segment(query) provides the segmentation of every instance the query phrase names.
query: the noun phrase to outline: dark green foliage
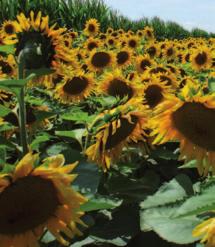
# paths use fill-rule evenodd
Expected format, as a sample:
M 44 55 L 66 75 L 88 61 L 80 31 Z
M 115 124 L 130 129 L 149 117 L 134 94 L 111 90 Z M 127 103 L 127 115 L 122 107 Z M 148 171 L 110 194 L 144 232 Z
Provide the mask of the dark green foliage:
M 178 24 L 174 22 L 165 22 L 157 17 L 150 19 L 145 17 L 135 21 L 133 21 L 126 17 L 111 9 L 101 0 L 0 0 L 0 23 L 8 19 L 15 19 L 16 15 L 21 12 L 28 14 L 32 9 L 36 12 L 42 10 L 44 15 L 49 15 L 51 24 L 57 22 L 61 26 L 66 26 L 70 29 L 78 31 L 82 30 L 86 21 L 91 18 L 97 18 L 101 25 L 101 31 L 105 32 L 108 27 L 116 29 L 122 28 L 126 30 L 130 29 L 134 31 L 142 29 L 147 25 L 151 26 L 154 28 L 157 39 L 161 40 L 166 39 L 181 39 L 189 37 L 204 37 L 206 38 L 215 36 L 215 34 L 206 32 L 206 31 L 196 28 L 190 32 L 188 31 Z M 145 13 L 146 17 L 147 13 Z

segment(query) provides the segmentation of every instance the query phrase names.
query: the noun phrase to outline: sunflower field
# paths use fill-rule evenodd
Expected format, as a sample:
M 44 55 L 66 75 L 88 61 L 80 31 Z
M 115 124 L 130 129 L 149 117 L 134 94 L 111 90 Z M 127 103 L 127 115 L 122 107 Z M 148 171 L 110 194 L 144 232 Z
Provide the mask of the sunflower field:
M 0 29 L 0 247 L 58 247 L 62 246 L 79 247 L 108 247 L 117 246 L 140 247 L 147 245 L 153 247 L 174 247 L 178 246 L 203 247 L 215 247 L 215 65 L 215 37 L 188 37 L 181 39 L 162 39 L 157 37 L 152 25 L 146 25 L 136 30 L 108 27 L 104 30 L 101 23 L 95 18 L 88 18 L 82 30 L 73 29 L 52 20 L 46 10 L 21 12 L 10 18 L 3 17 L 8 12 L 9 4 L 2 16 L 2 23 Z

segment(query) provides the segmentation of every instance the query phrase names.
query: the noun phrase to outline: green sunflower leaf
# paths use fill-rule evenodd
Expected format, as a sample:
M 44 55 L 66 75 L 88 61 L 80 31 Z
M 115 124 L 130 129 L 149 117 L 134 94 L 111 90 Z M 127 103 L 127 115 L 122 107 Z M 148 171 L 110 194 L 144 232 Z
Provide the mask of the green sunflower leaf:
M 188 194 L 192 194 L 193 192 L 192 184 L 188 176 L 181 174 L 169 182 L 162 185 L 159 189 L 154 195 L 146 197 L 148 198 L 140 204 L 141 208 L 146 209 L 151 207 L 155 207 L 164 205 L 177 202 L 178 201 L 182 200 L 188 196 Z
M 192 237 L 192 231 L 197 225 L 201 223 L 201 220 L 194 216 L 185 217 L 185 218 L 176 219 L 174 218 L 176 210 L 178 209 L 178 206 L 170 207 L 162 206 L 164 207 L 158 207 L 140 211 L 140 223 L 142 231 L 148 231 L 152 230 L 156 232 L 160 237 L 170 242 L 181 244 L 189 244 L 194 242 L 199 239 Z

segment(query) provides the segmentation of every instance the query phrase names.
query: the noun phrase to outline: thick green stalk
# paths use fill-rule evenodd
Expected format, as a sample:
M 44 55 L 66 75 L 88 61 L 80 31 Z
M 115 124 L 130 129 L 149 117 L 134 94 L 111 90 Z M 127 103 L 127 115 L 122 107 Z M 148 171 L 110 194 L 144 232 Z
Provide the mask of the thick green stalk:
M 23 87 L 20 91 L 19 98 L 18 96 L 19 110 L 19 121 L 20 133 L 20 137 L 22 149 L 23 156 L 28 153 L 28 144 L 27 140 L 26 121 L 26 115 L 25 96 L 25 88 Z M 18 69 L 18 79 L 23 79 L 24 77 L 24 59 L 22 55 L 21 55 L 19 60 Z

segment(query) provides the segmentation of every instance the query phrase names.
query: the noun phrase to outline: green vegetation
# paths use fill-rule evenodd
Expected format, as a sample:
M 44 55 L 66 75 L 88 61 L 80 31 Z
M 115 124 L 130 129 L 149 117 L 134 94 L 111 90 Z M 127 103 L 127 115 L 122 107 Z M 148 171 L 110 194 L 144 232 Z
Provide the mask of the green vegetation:
M 171 21 L 167 22 L 162 21 L 160 18 L 156 17 L 149 19 L 145 17 L 137 21 L 132 21 L 128 18 L 119 14 L 118 12 L 110 8 L 101 0 L 28 0 L 0 0 L 0 22 L 9 19 L 14 19 L 19 12 L 23 12 L 27 15 L 32 10 L 36 11 L 43 10 L 43 14 L 49 14 L 51 23 L 57 22 L 60 26 L 64 25 L 75 30 L 82 30 L 85 22 L 90 18 L 97 18 L 101 24 L 101 30 L 104 31 L 109 27 L 116 29 L 122 28 L 126 30 L 130 29 L 134 31 L 141 29 L 148 25 L 154 28 L 157 39 L 180 39 L 190 37 L 215 37 L 215 34 L 206 32 L 206 31 L 196 28 L 189 32 L 177 23 Z M 147 13 L 145 13 L 146 17 Z

